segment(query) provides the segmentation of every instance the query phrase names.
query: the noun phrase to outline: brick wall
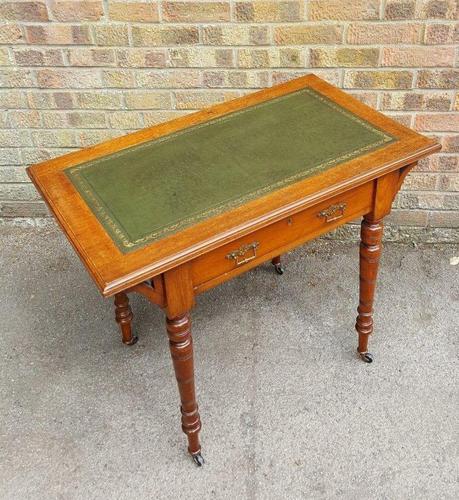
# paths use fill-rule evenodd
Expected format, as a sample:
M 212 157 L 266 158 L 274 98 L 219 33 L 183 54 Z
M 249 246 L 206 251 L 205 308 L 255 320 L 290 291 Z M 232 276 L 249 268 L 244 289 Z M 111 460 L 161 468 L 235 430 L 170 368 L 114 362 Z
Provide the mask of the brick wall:
M 403 191 L 396 200 L 392 221 L 417 230 L 422 238 L 457 239 L 459 199 L 458 153 L 459 149 L 459 70 L 458 66 L 459 8 L 457 0 L 367 0 L 247 1 L 11 1 L 0 0 L 0 220 L 7 223 L 34 223 L 48 213 L 25 175 L 24 166 L 199 109 L 312 71 L 330 82 L 347 90 L 369 105 L 426 134 L 437 136 L 443 144 L 443 152 L 422 162 L 406 180 Z

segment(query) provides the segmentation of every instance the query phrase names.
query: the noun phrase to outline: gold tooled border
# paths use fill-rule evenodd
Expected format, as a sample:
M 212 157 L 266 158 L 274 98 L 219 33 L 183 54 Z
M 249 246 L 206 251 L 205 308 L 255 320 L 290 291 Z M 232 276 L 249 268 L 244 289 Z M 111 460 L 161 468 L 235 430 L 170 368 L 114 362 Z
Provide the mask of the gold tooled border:
M 163 142 L 206 126 L 232 118 L 236 115 L 271 104 L 273 100 L 269 100 L 200 124 L 167 135 L 95 160 L 65 169 L 65 173 L 70 180 L 74 184 L 122 252 L 126 253 L 183 228 L 205 219 L 241 205 L 266 193 L 283 187 L 300 179 L 309 177 L 314 173 L 372 149 L 376 149 L 386 143 L 394 141 L 393 137 L 376 128 L 351 112 L 339 106 L 328 98 L 312 89 L 306 88 L 284 95 L 274 100 L 278 101 L 286 99 L 298 93 L 307 93 L 345 116 L 378 135 L 380 139 L 363 147 L 344 153 L 338 157 L 321 163 L 313 167 L 271 184 L 258 189 L 238 198 L 225 200 L 212 208 L 192 215 L 135 240 L 130 239 L 126 230 L 119 221 L 114 219 L 110 214 L 110 210 L 97 195 L 83 175 L 83 171 L 111 158 L 116 158 L 125 154 L 130 151 L 142 149 L 150 146 L 152 142 Z

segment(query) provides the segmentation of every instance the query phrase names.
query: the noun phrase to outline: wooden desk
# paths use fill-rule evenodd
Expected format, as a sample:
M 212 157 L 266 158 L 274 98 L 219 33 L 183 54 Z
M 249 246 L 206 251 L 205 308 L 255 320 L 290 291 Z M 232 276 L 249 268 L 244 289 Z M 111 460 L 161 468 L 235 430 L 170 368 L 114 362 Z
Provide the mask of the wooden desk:
M 198 466 L 203 463 L 198 435 L 201 427 L 195 393 L 190 313 L 195 296 L 268 260 L 272 260 L 276 270 L 281 274 L 280 255 L 347 222 L 363 216 L 360 249 L 360 297 L 356 327 L 358 334 L 358 353 L 365 362 L 373 361 L 368 349 L 368 337 L 373 332 L 372 308 L 383 229 L 382 220 L 390 211 L 392 202 L 405 177 L 419 159 L 441 149 L 435 140 L 422 136 L 375 111 L 313 75 L 304 77 L 159 125 L 30 167 L 28 172 L 103 295 L 115 297 L 116 320 L 121 326 L 123 342 L 133 345 L 136 340 L 131 331 L 132 314 L 127 293 L 140 293 L 165 310 L 167 332 L 181 400 L 182 428 L 188 438 L 188 449 Z

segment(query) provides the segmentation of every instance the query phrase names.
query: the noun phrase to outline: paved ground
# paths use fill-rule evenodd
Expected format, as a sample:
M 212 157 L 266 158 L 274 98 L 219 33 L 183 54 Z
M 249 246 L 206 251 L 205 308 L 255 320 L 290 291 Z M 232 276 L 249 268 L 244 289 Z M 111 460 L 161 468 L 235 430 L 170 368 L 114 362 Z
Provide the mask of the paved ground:
M 383 255 L 376 315 L 377 330 L 371 343 L 376 362 L 368 366 L 355 357 L 356 337 L 353 330 L 357 292 L 357 245 L 332 241 L 316 242 L 285 257 L 286 274 L 279 278 L 268 264 L 200 297 L 193 315 L 198 392 L 203 423 L 202 440 L 206 465 L 198 470 L 185 453 L 185 438 L 179 430 L 178 401 L 161 314 L 141 297 L 133 298 L 138 345 L 130 348 L 121 344 L 110 301 L 101 298 L 65 239 L 55 230 L 3 228 L 1 234 L 0 310 L 2 347 L 0 373 L 0 499 L 213 499 L 456 499 L 459 495 L 457 483 L 457 340 L 459 317 L 459 266 L 450 266 L 450 258 L 459 254 L 459 247 L 451 245 L 417 247 L 388 244 Z

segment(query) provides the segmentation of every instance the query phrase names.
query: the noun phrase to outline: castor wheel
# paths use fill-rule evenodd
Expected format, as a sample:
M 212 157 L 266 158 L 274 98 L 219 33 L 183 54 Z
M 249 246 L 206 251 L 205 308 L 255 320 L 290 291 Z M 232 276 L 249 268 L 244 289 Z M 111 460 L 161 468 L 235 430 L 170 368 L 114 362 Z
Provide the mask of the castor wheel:
M 129 341 L 123 341 L 124 344 L 128 346 L 131 346 L 137 343 L 138 339 L 138 337 L 137 336 L 133 336 Z
M 358 353 L 360 357 L 364 362 L 368 363 L 372 363 L 373 361 L 373 356 L 371 353 L 367 352 L 364 352 L 360 353 L 360 352 Z
M 193 460 L 198 467 L 199 467 L 203 466 L 204 462 L 204 460 L 201 454 L 202 453 L 198 453 L 192 455 Z
M 282 265 L 279 262 L 278 264 L 274 264 L 274 266 L 275 270 L 278 275 L 282 275 L 284 272 Z

